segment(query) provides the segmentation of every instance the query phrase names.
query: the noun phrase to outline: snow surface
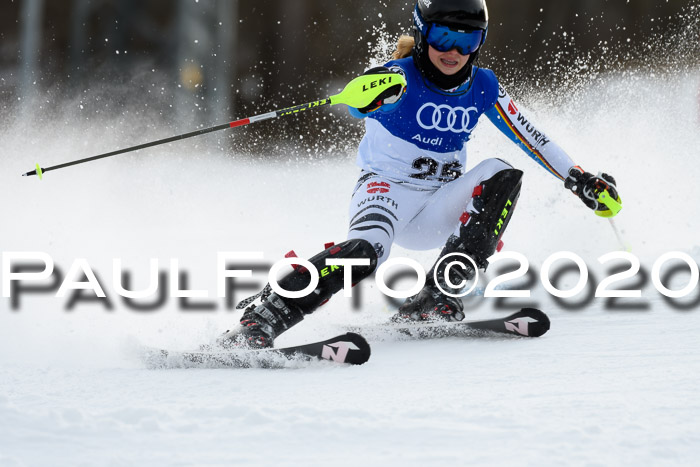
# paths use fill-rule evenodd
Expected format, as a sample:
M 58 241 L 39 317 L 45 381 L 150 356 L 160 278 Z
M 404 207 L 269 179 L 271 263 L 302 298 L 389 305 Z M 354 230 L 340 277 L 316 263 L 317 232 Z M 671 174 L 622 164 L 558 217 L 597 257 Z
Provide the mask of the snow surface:
M 138 342 L 181 349 L 192 348 L 225 330 L 240 317 L 216 297 L 216 254 L 220 251 L 262 251 L 270 263 L 292 249 L 305 258 L 317 252 L 324 242 L 345 238 L 346 204 L 357 175 L 352 153 L 327 160 L 248 160 L 217 151 L 211 139 L 203 138 L 49 173 L 43 181 L 19 177 L 38 161 L 46 166 L 139 142 L 97 124 L 59 120 L 37 132 L 18 120 L 4 125 L 0 206 L 5 222 L 0 237 L 3 252 L 38 251 L 49 253 L 64 276 L 75 259 L 85 258 L 98 277 L 114 307 L 83 301 L 67 311 L 68 298 L 55 298 L 54 293 L 22 293 L 18 311 L 6 297 L 0 301 L 0 465 L 459 465 L 693 465 L 700 454 L 700 382 L 698 288 L 676 308 L 661 298 L 648 279 L 641 286 L 643 298 L 617 302 L 633 304 L 633 310 L 613 311 L 605 300 L 575 297 L 558 303 L 536 281 L 531 299 L 507 299 L 507 309 L 497 311 L 494 300 L 470 299 L 467 319 L 501 316 L 525 302 L 542 308 L 552 317 L 552 330 L 540 339 L 484 339 L 419 342 L 373 342 L 373 358 L 360 368 L 323 363 L 289 370 L 147 370 L 133 354 Z M 619 75 L 601 76 L 600 87 L 581 90 L 563 110 L 533 98 L 528 102 L 540 126 L 590 171 L 605 170 L 616 176 L 626 206 L 617 223 L 648 275 L 655 260 L 666 251 L 684 251 L 697 259 L 700 125 L 697 106 L 698 74 L 649 77 Z M 524 191 L 505 238 L 506 249 L 526 254 L 536 273 L 550 254 L 567 249 L 583 257 L 598 281 L 607 274 L 596 258 L 619 248 L 614 232 L 485 122 L 472 142 L 470 167 L 485 157 L 502 156 L 526 171 Z M 135 311 L 125 306 L 112 287 L 112 258 L 121 258 L 138 288 L 146 285 L 149 258 L 158 258 L 162 269 L 175 257 L 188 275 L 190 289 L 208 290 L 212 311 L 183 311 L 173 297 L 155 311 Z M 278 340 L 280 346 L 330 336 L 347 326 L 386 320 L 391 308 L 370 281 L 360 286 L 362 308 L 354 311 L 350 299 L 338 297 Z M 416 258 L 428 268 L 437 251 L 412 253 L 397 248 L 392 255 Z M 560 287 L 577 279 L 567 274 Z M 688 277 L 681 275 L 674 280 L 682 286 Z

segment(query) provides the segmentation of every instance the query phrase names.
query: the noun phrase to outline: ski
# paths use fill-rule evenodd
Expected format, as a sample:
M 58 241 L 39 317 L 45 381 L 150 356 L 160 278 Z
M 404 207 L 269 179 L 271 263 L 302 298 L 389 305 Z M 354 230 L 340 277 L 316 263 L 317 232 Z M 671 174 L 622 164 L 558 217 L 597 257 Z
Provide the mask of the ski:
M 372 338 L 380 338 L 392 337 L 400 340 L 413 339 L 432 339 L 450 337 L 475 337 L 504 335 L 526 337 L 540 337 L 550 329 L 550 320 L 544 312 L 533 308 L 524 308 L 519 311 L 506 317 L 486 320 L 455 322 L 443 322 L 389 323 L 377 326 L 362 327 L 356 330 Z
M 282 348 L 252 349 L 228 349 L 216 348 L 192 351 L 176 351 L 153 348 L 146 348 L 143 355 L 144 361 L 149 368 L 285 368 L 301 366 L 308 362 L 324 360 L 337 363 L 356 365 L 362 365 L 369 360 L 371 353 L 370 347 L 366 340 L 359 334 L 349 332 L 327 340 Z

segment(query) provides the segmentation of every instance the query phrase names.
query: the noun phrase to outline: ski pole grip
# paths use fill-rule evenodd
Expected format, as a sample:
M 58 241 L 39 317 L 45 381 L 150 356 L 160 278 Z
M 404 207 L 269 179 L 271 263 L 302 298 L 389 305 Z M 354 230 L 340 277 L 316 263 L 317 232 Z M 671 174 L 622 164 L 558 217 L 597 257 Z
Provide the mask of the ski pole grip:
M 368 74 L 359 76 L 350 81 L 342 91 L 336 95 L 330 96 L 331 105 L 344 104 L 356 108 L 362 108 L 372 104 L 382 93 L 391 87 L 397 85 L 406 86 L 406 79 L 400 73 L 381 73 L 377 74 Z
M 609 218 L 614 217 L 619 213 L 622 208 L 622 205 L 620 199 L 615 199 L 609 194 L 608 190 L 603 190 L 599 195 L 597 199 L 598 202 L 604 205 L 608 208 L 608 211 L 595 211 L 595 213 L 601 217 L 605 217 Z

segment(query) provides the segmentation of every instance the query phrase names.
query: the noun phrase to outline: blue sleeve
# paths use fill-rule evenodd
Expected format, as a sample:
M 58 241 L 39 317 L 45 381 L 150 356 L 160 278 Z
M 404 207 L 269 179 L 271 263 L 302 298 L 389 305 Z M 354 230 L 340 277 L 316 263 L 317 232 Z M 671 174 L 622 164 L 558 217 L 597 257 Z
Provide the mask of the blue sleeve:
M 500 115 L 495 105 L 494 105 L 485 112 L 485 114 L 490 121 L 510 140 L 517 145 L 527 153 L 529 152 L 529 148 L 527 148 L 511 129 L 506 122 Z
M 479 75 L 474 77 L 480 82 L 482 87 L 483 105 L 483 109 L 492 109 L 498 100 L 499 94 L 499 82 L 493 71 L 485 68 L 479 68 L 475 72 Z
M 494 73 L 490 70 L 484 69 L 480 69 L 488 84 L 485 86 L 484 99 L 484 105 L 486 110 L 484 113 L 491 122 L 509 139 L 528 153 L 528 149 L 512 130 L 512 129 L 503 118 L 502 119 L 497 107 L 499 95 L 503 93 L 502 89 Z
M 352 116 L 359 119 L 365 118 L 367 115 L 362 113 L 356 108 L 348 106 L 348 110 L 351 116 Z
M 530 119 L 519 110 L 518 106 L 510 97 L 503 87 L 499 86 L 498 98 L 494 105 L 486 110 L 485 114 L 494 125 L 507 137 L 525 152 L 528 156 L 553 175 L 561 180 L 565 179 L 569 170 L 575 164 L 565 151 L 532 123 Z

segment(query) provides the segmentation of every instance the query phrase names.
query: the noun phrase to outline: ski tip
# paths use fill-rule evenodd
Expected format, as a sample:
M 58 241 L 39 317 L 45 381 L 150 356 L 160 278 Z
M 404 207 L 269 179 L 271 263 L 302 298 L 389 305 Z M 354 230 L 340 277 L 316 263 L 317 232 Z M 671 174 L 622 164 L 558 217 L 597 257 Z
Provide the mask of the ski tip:
M 370 348 L 370 346 L 366 339 L 361 335 L 357 333 L 353 332 L 347 332 L 345 335 L 346 338 L 350 340 L 354 343 L 359 347 L 362 348 L 366 348 L 368 351 Z
M 539 337 L 545 334 L 550 328 L 551 323 L 549 317 L 541 310 L 533 308 L 524 308 L 508 318 L 519 319 L 517 318 L 528 319 L 527 334 L 528 337 Z
M 343 363 L 347 363 L 355 365 L 361 365 L 367 362 L 371 355 L 371 349 L 370 345 L 364 337 L 359 334 L 352 332 L 349 332 L 334 339 L 330 346 L 336 347 L 338 350 L 345 349 L 344 358 L 341 359 Z M 339 348 L 338 343 L 351 344 Z M 337 358 L 329 358 L 333 360 Z
M 362 356 L 358 359 L 356 364 L 362 364 L 366 363 L 369 359 L 371 355 L 371 347 L 367 340 L 361 335 L 353 332 L 349 332 L 345 334 L 357 345 L 360 350 Z M 358 358 L 360 355 L 358 353 Z

